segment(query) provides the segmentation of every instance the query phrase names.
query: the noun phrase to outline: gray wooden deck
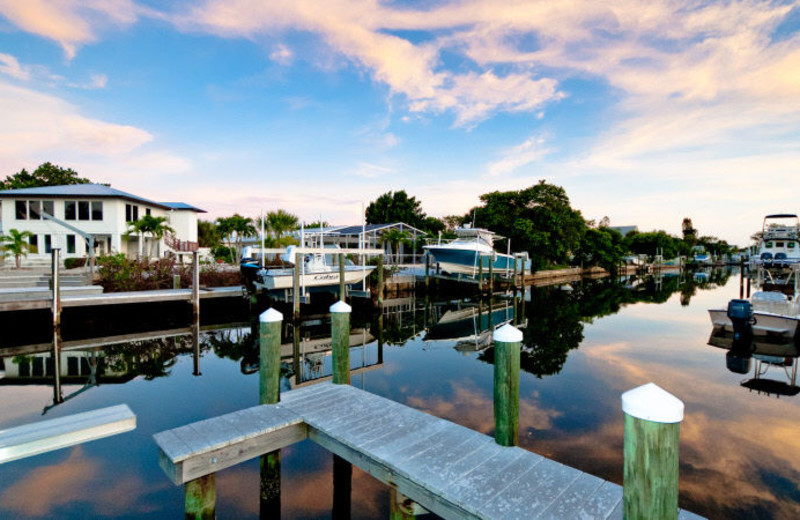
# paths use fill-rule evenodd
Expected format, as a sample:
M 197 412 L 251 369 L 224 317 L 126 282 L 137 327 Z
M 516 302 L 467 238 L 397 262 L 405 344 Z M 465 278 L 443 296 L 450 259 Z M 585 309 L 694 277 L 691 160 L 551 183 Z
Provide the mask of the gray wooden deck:
M 589 519 L 622 518 L 622 487 L 517 447 L 500 447 L 491 437 L 347 385 L 320 384 L 281 394 L 281 403 L 256 407 L 156 434 L 155 439 L 161 450 L 161 465 L 177 485 L 307 437 L 404 494 L 428 510 L 446 518 L 520 518 Z M 679 518 L 687 520 L 700 517 L 681 510 Z

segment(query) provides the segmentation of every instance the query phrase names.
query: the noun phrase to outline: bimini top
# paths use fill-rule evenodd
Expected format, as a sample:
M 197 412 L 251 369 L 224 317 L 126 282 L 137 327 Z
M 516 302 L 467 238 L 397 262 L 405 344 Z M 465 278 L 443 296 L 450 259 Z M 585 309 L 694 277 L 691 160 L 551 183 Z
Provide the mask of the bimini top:
M 799 217 L 795 214 L 775 214 L 771 215 L 767 215 L 764 219 L 775 218 L 797 218 Z

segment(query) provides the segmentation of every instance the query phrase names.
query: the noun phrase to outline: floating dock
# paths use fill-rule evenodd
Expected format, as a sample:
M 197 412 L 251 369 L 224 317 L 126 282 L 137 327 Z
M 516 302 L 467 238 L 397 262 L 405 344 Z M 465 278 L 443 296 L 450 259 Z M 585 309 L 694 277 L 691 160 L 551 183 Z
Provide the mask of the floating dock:
M 258 406 L 159 433 L 154 436 L 159 447 L 161 467 L 177 486 L 308 438 L 390 486 L 431 512 L 445 518 L 543 518 L 566 519 L 583 518 L 602 519 L 623 517 L 622 487 L 520 448 L 499 446 L 491 437 L 348 385 L 326 383 L 282 393 L 278 404 Z M 680 510 L 678 517 L 682 520 L 694 520 L 702 517 Z

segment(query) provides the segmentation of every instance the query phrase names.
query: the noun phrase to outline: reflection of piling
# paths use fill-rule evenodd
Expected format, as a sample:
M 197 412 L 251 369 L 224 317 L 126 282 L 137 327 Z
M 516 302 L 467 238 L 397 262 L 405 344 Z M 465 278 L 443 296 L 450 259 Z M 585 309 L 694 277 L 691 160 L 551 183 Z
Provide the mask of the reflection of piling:
M 642 518 L 677 519 L 678 513 L 679 426 L 683 418 L 684 405 L 680 400 L 653 384 L 649 383 L 624 393 L 622 397 L 622 407 L 625 414 L 624 439 L 624 485 L 623 490 L 624 518 Z
M 200 371 L 200 348 L 199 333 L 200 329 L 199 320 L 196 319 L 192 326 L 192 337 L 193 359 L 193 375 L 198 376 L 202 375 Z
M 52 271 L 52 309 L 53 327 L 60 327 L 61 313 L 60 284 L 59 273 L 59 258 L 60 248 L 53 248 L 51 252 L 51 259 L 52 263 L 51 267 Z
M 518 445 L 520 355 L 522 336 L 522 332 L 511 325 L 505 325 L 494 332 L 494 401 L 495 439 L 497 443 L 503 446 L 514 446 Z
M 215 474 L 213 473 L 188 482 L 184 485 L 185 501 L 185 517 L 187 520 L 191 519 L 202 520 L 212 520 L 216 518 L 215 511 L 216 490 L 215 489 Z
M 199 316 L 200 310 L 200 282 L 199 253 L 195 250 L 192 254 L 192 294 L 193 316 Z
M 350 319 L 351 307 L 347 304 L 343 302 L 337 302 L 330 307 L 332 326 L 332 346 L 333 384 L 350 384 L 349 336 L 350 332 Z
M 344 459 L 334 454 L 333 457 L 333 507 L 331 516 L 333 520 L 349 520 L 351 517 L 351 501 L 352 479 L 352 465 Z
M 490 293 L 493 292 L 494 286 L 494 280 L 493 267 L 494 261 L 492 256 L 489 256 L 488 274 L 489 278 L 489 289 Z
M 53 345 L 52 352 L 54 383 L 54 404 L 58 404 L 63 402 L 60 377 L 60 344 L 61 342 L 60 329 L 56 327 L 53 331 Z
M 278 403 L 280 398 L 280 350 L 281 334 L 283 315 L 276 310 L 271 308 L 260 315 L 259 344 L 259 403 L 263 405 Z M 262 518 L 280 518 L 280 477 L 281 473 L 280 450 L 276 450 L 260 457 L 260 510 Z
M 425 258 L 425 284 L 426 296 L 428 292 L 430 285 L 430 255 L 426 253 Z
M 339 300 L 344 302 L 346 299 L 345 269 L 345 257 L 344 253 L 338 253 L 339 273 Z
M 382 307 L 383 303 L 384 295 L 384 282 L 383 261 L 383 257 L 381 254 L 377 259 L 377 269 L 378 273 L 377 290 L 377 299 L 379 307 Z

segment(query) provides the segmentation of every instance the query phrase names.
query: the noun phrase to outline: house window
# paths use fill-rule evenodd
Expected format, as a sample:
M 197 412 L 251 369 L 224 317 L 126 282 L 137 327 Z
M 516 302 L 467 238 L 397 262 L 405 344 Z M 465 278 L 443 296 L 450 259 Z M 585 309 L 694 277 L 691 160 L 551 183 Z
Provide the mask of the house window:
M 31 250 L 31 252 L 36 253 L 38 253 L 38 236 L 34 234 L 29 236 L 29 243 Z
M 75 356 L 69 356 L 67 359 L 67 376 L 79 376 L 79 371 L 78 358 Z
M 16 220 L 27 220 L 27 201 L 16 201 L 15 205 L 16 209 Z
M 29 213 L 29 219 L 34 220 L 41 220 L 41 201 L 28 201 Z
M 76 201 L 65 201 L 65 220 L 76 220 L 77 215 L 76 206 Z
M 88 201 L 78 201 L 78 219 L 81 220 L 86 221 L 90 220 L 90 212 L 89 210 L 90 206 Z
M 44 239 L 44 252 L 49 255 L 52 251 L 52 239 L 51 235 L 47 234 L 43 235 Z
M 151 215 L 151 210 L 150 208 L 146 208 L 146 215 L 149 216 Z
M 137 205 L 126 204 L 126 222 L 132 222 L 138 220 L 139 209 Z
M 103 205 L 102 201 L 92 201 L 91 204 L 91 220 L 96 221 L 103 221 Z
M 51 216 L 54 216 L 54 202 L 52 201 L 42 201 L 42 212 Z
M 70 234 L 66 236 L 67 240 L 67 253 L 70 254 L 74 254 L 76 249 L 76 239 L 75 235 Z

